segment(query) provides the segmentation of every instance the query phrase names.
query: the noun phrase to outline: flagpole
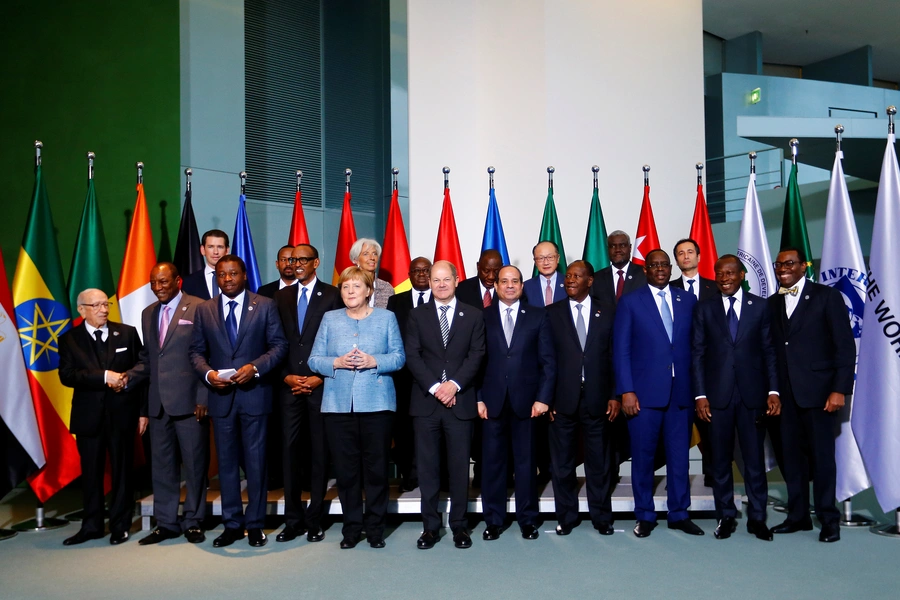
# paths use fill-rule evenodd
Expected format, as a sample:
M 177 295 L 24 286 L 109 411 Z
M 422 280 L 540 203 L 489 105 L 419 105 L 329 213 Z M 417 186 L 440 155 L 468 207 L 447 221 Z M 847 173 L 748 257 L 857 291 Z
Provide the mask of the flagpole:
M 192 187 L 192 182 L 191 184 L 192 174 L 192 168 L 185 168 L 184 172 L 185 176 L 186 186 L 186 191 L 191 193 Z
M 548 190 L 552 190 L 553 188 L 553 174 L 555 173 L 555 169 L 552 165 L 547 167 L 548 179 Z
M 598 174 L 600 169 L 598 165 L 593 165 L 591 168 L 593 175 L 593 188 L 594 190 L 598 190 L 599 185 L 598 184 Z
M 644 166 L 643 164 L 642 170 L 644 174 L 644 186 L 648 186 L 649 184 L 649 172 L 651 168 L 649 165 L 645 164 Z
M 240 185 L 240 195 L 245 197 L 246 191 L 246 185 L 247 175 L 246 171 L 242 171 L 239 173 Z
M 302 189 L 302 180 L 303 174 L 302 170 L 296 170 L 295 174 L 296 178 L 296 192 L 300 192 Z
M 449 188 L 449 178 L 450 168 L 446 166 L 444 167 L 443 167 L 442 171 L 444 175 L 444 188 L 445 190 Z
M 489 189 L 492 190 L 494 189 L 494 178 L 495 168 L 492 166 L 487 167 L 487 171 L 489 175 Z
M 705 165 L 701 162 L 697 162 L 699 163 L 696 163 L 695 167 L 697 171 L 697 185 L 701 187 L 703 182 L 702 177 L 702 171 Z
M 349 167 L 344 170 L 345 178 L 345 193 L 349 193 L 350 191 L 350 179 L 352 175 L 352 171 Z
M 392 177 L 392 191 L 398 191 L 398 175 L 400 171 L 396 166 L 391 169 Z

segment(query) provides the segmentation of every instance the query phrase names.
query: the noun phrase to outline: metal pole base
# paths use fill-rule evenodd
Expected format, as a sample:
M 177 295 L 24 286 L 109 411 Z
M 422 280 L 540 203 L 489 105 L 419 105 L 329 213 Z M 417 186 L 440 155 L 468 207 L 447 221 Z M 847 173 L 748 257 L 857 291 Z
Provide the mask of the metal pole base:
M 12 538 L 16 536 L 18 532 L 12 530 L 4 529 L 0 529 L 0 541 Z
M 849 516 L 849 519 L 846 515 L 840 522 L 840 526 L 849 528 L 860 527 L 874 527 L 878 522 L 858 514 L 854 513 Z
M 893 537 L 897 538 L 900 537 L 900 527 L 896 524 L 891 525 L 887 525 L 871 527 L 870 532 L 880 535 L 884 536 Z
M 12 526 L 12 529 L 18 532 L 40 532 L 60 528 L 65 526 L 69 523 L 66 519 L 48 517 L 44 517 L 39 524 L 36 518 L 27 520 Z

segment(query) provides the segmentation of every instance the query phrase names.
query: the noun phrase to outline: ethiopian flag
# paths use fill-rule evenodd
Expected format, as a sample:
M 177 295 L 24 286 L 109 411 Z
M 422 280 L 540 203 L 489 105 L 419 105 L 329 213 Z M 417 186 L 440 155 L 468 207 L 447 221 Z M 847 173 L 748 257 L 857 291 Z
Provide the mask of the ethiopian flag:
M 71 327 L 70 312 L 46 188 L 39 164 L 35 172 L 35 182 L 31 205 L 13 283 L 13 297 L 18 331 L 28 372 L 28 383 L 32 397 L 46 461 L 45 466 L 29 477 L 29 481 L 39 500 L 43 502 L 80 475 L 80 460 L 74 438 L 68 430 L 72 399 L 72 389 L 61 385 L 58 375 L 59 356 L 58 345 L 59 337 Z

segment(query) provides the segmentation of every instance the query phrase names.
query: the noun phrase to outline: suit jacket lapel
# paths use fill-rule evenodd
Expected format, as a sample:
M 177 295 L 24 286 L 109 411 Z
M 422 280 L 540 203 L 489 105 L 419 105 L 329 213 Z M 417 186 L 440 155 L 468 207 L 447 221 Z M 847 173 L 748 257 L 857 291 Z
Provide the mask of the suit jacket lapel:
M 802 292 L 798 293 L 796 306 L 790 320 L 790 325 L 793 331 L 799 330 L 802 321 L 807 311 L 806 310 L 807 305 L 811 302 L 815 293 L 809 281 L 805 281 Z
M 311 316 L 315 309 L 321 301 L 321 283 L 318 279 L 312 290 L 308 299 L 308 304 L 306 313 L 304 319 L 303 327 L 305 328 L 311 317 Z M 297 294 L 294 294 L 298 302 L 300 297 L 296 295 L 300 293 L 298 288 Z M 296 309 L 294 312 L 296 321 Z
M 654 297 L 655 292 L 651 291 L 648 287 L 644 287 L 640 297 L 645 306 L 653 315 L 651 318 L 665 338 L 668 339 L 668 333 L 667 333 Z M 673 326 L 673 333 L 674 331 L 674 324 Z
M 178 325 L 181 316 L 186 310 L 190 303 L 183 295 L 181 301 L 178 306 L 173 307 L 172 313 L 169 315 L 170 319 L 167 329 L 165 338 L 162 345 L 163 349 L 167 346 Z M 161 305 L 158 305 L 154 313 L 155 323 L 159 324 L 159 313 L 161 309 Z M 159 344 L 158 333 L 156 335 L 157 346 Z
M 245 298 L 242 309 L 242 314 L 238 329 L 238 334 L 234 349 L 239 348 L 245 335 L 245 333 L 248 329 L 257 312 L 258 304 L 256 295 L 248 291 L 245 294 Z
M 111 365 L 116 353 L 115 342 L 118 336 L 118 330 L 111 321 L 107 323 L 108 333 L 106 343 L 106 364 Z
M 726 316 L 724 305 L 724 301 L 721 300 L 721 294 L 719 300 L 713 311 L 714 315 L 713 318 L 722 331 L 723 338 L 730 341 L 732 340 Z M 740 330 L 740 319 L 739 321 L 739 332 Z
M 594 321 L 596 315 L 600 315 L 600 307 L 598 303 L 591 301 L 588 307 L 589 311 L 585 313 L 585 319 L 587 326 L 587 334 L 584 351 L 599 337 L 599 321 Z M 577 338 L 577 331 L 574 336 L 580 348 L 580 343 Z M 575 331 L 574 322 L 570 319 L 573 325 L 572 330 Z

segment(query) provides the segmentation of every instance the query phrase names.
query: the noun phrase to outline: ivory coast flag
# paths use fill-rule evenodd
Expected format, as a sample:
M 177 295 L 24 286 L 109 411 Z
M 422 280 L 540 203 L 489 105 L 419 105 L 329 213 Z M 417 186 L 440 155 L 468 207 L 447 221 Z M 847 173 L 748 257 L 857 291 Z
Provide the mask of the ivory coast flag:
M 379 277 L 390 282 L 396 293 L 411 289 L 411 284 L 408 273 L 410 262 L 410 254 L 401 212 L 398 200 L 398 190 L 394 189 L 392 195 L 383 243 L 383 248 L 379 272 Z
M 357 237 L 350 204 L 351 198 L 351 194 L 349 190 L 345 192 L 341 216 L 340 224 L 335 256 L 332 285 L 337 285 L 341 274 L 346 267 L 354 266 L 349 256 L 350 249 L 357 239 Z
M 59 337 L 71 327 L 69 305 L 47 193 L 42 176 L 42 169 L 40 165 L 36 166 L 33 196 L 13 283 L 13 299 L 19 336 L 28 373 L 28 383 L 32 397 L 46 464 L 28 479 L 40 502 L 44 502 L 81 474 L 79 454 L 73 437 L 68 430 L 72 399 L 72 389 L 61 385 L 58 375 L 59 358 L 58 351 Z
M 156 258 L 143 183 L 137 183 L 137 197 L 121 270 L 117 292 L 122 322 L 134 326 L 142 337 L 141 316 L 143 310 L 156 300 L 149 283 L 150 272 L 156 262 Z

